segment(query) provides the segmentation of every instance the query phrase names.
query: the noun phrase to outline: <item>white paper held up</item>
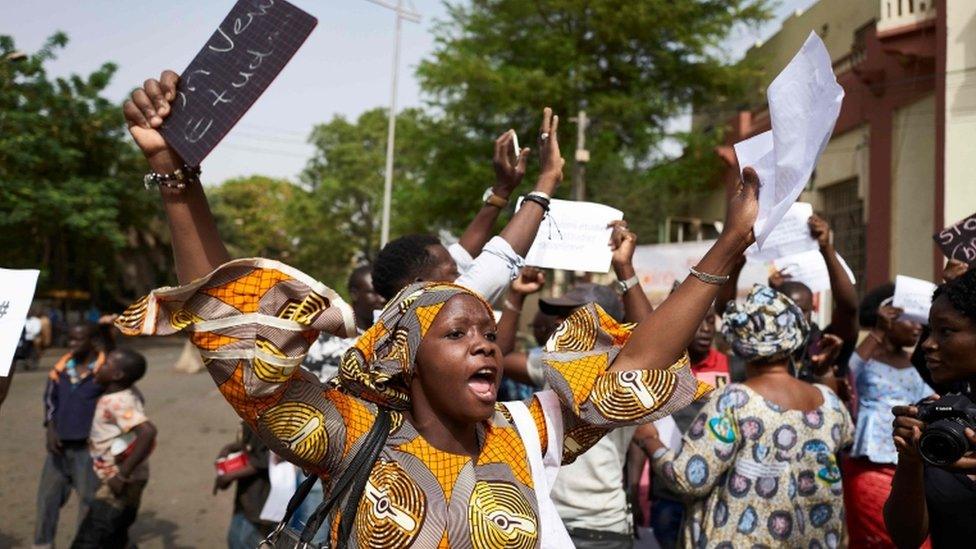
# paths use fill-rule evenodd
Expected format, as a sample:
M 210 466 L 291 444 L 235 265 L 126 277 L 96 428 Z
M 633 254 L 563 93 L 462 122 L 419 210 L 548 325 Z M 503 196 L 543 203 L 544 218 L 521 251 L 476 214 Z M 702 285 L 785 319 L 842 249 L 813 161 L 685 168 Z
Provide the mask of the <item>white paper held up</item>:
M 895 289 L 892 302 L 892 306 L 903 309 L 902 319 L 924 324 L 928 324 L 929 311 L 936 285 L 931 282 L 897 274 L 895 282 Z
M 609 245 L 612 229 L 606 228 L 610 222 L 623 219 L 623 213 L 619 210 L 597 203 L 572 201 L 553 199 L 550 204 L 550 211 L 540 226 L 535 240 L 526 256 L 526 264 L 534 267 L 603 273 L 609 272 L 612 255 Z M 519 199 L 518 208 L 522 207 L 524 199 Z
M 831 289 L 829 275 L 825 261 L 819 250 L 815 250 L 793 254 L 775 259 L 773 264 L 776 269 L 784 270 L 784 274 L 789 275 L 789 280 L 803 283 L 814 293 Z M 837 257 L 848 276 L 852 284 L 857 284 L 854 275 L 849 266 L 839 253 Z
M 39 274 L 39 270 L 13 270 L 0 268 L 0 377 L 6 377 L 9 373 L 16 348 L 22 334 L 27 316 L 34 294 Z
M 815 32 L 811 32 L 805 43 L 791 61 L 769 86 L 767 95 L 772 129 L 735 145 L 740 170 L 751 165 L 756 171 L 762 186 L 759 195 L 759 213 L 754 228 L 758 249 L 762 250 L 767 237 L 802 191 L 829 139 L 841 108 L 844 92 L 833 73 L 831 59 L 822 41 Z
M 808 222 L 813 213 L 812 205 L 804 202 L 796 202 L 791 205 L 782 219 L 776 226 L 769 235 L 761 252 L 755 243 L 749 247 L 746 253 L 755 259 L 764 260 L 774 260 L 781 257 L 809 251 L 816 251 L 820 248 L 817 242 L 810 234 Z

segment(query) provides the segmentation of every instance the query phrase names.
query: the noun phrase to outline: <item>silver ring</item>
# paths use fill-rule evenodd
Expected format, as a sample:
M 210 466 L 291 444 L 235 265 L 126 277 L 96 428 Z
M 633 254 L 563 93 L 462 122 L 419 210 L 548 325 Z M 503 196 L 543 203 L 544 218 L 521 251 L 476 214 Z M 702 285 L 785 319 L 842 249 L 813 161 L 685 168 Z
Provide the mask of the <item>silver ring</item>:
M 540 139 L 543 141 L 547 140 L 549 137 L 549 133 L 547 132 L 542 132 L 540 135 Z

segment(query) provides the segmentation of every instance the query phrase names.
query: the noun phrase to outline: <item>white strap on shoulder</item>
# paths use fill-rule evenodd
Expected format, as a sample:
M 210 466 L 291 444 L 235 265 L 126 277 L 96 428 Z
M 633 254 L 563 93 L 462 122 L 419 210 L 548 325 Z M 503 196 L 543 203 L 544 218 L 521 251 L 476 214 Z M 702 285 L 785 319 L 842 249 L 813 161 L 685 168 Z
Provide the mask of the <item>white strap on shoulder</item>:
M 540 545 L 543 549 L 573 547 L 572 541 L 562 522 L 550 497 L 552 486 L 559 469 L 562 451 L 562 422 L 558 399 L 553 391 L 543 391 L 535 394 L 542 405 L 547 429 L 547 455 L 543 459 L 538 429 L 526 405 L 522 402 L 507 402 L 502 404 L 508 409 L 525 448 L 531 471 L 539 511 L 540 527 Z M 555 413 L 550 412 L 555 405 Z

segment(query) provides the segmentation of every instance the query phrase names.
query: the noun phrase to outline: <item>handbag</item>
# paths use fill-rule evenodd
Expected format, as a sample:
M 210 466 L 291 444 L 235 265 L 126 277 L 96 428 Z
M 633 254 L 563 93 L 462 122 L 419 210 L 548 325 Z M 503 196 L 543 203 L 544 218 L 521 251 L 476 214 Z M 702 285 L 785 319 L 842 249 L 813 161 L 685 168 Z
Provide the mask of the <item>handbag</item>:
M 363 493 L 370 473 L 388 437 L 391 423 L 390 411 L 385 408 L 379 408 L 376 418 L 361 447 L 348 466 L 336 480 L 329 494 L 310 516 L 304 528 L 299 532 L 288 525 L 295 512 L 308 495 L 318 478 L 311 475 L 301 483 L 287 505 L 285 515 L 268 536 L 259 544 L 258 549 L 317 549 L 330 547 L 329 541 L 323 544 L 313 544 L 312 540 L 332 510 L 340 501 L 344 492 L 348 491 L 345 506 L 342 510 L 337 539 L 337 549 L 345 549 Z

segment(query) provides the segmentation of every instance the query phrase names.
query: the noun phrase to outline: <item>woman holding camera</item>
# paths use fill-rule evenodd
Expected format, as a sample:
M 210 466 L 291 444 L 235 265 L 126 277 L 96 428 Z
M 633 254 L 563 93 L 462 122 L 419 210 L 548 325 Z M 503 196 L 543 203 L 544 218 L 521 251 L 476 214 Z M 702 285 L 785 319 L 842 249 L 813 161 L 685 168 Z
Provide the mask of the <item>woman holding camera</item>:
M 934 447 L 919 443 L 927 424 L 920 419 L 920 406 L 897 406 L 892 410 L 895 416 L 893 438 L 899 457 L 891 492 L 884 509 L 885 522 L 892 540 L 898 547 L 917 547 L 930 535 L 933 547 L 971 547 L 976 539 L 976 473 L 976 456 L 971 451 L 950 465 L 938 467 L 925 462 L 938 461 L 939 454 L 946 446 Z M 929 317 L 930 333 L 922 344 L 927 366 L 935 383 L 964 382 L 971 384 L 976 378 L 976 270 L 971 270 L 944 284 L 935 293 Z M 976 448 L 976 432 L 967 426 L 963 432 L 970 448 Z M 951 408 L 961 411 L 972 403 L 960 398 Z M 963 419 L 962 424 L 972 424 L 973 419 Z M 972 387 L 965 396 L 972 399 Z

